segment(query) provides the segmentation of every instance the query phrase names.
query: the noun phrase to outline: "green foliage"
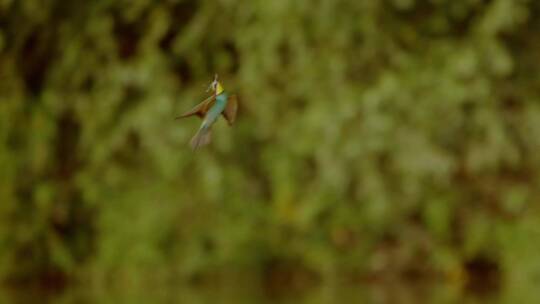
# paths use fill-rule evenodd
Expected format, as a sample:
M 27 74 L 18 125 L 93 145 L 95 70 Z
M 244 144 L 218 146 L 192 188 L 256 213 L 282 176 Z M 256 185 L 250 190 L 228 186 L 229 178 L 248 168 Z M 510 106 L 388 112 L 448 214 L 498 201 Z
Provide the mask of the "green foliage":
M 534 238 L 538 239 L 540 144 L 539 3 L 525 0 L 349 1 L 187 1 L 70 1 L 50 0 L 46 1 L 0 1 L 0 274 L 5 278 L 28 278 L 53 275 L 93 279 L 191 276 L 232 270 L 265 273 L 277 260 L 325 277 L 340 274 L 435 272 L 451 276 L 466 269 L 470 260 L 486 259 L 508 274 L 523 268 L 533 275 L 539 275 Z M 238 123 L 231 129 L 222 121 L 215 125 L 212 146 L 194 154 L 187 145 L 199 122 L 194 119 L 178 122 L 172 118 L 202 99 L 214 72 L 218 72 L 226 89 L 239 94 L 241 101 Z

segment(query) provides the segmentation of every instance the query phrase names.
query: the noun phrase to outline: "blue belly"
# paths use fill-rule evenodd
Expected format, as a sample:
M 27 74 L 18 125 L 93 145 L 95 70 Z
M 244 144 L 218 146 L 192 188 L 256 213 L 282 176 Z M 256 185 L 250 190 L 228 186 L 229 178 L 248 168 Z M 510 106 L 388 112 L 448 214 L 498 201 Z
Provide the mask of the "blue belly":
M 203 126 L 208 127 L 212 125 L 217 119 L 225 109 L 227 104 L 228 99 L 228 95 L 226 93 L 222 93 L 216 97 L 216 101 L 214 104 L 207 113 L 207 114 L 203 122 Z

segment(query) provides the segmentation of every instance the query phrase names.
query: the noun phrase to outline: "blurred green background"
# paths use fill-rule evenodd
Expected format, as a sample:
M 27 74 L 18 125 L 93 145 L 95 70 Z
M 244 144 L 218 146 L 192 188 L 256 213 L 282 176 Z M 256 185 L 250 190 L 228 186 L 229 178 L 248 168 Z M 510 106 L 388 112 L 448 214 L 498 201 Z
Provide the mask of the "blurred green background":
M 100 286 L 133 286 L 174 282 L 212 283 L 227 280 L 258 280 L 265 286 L 288 286 L 390 280 L 436 279 L 457 286 L 471 286 L 478 282 L 496 289 L 504 286 L 540 285 L 540 2 L 531 0 L 357 0 L 266 1 L 206 0 L 124 1 L 0 0 L 0 279 L 11 284 L 44 283 L 58 287 L 78 283 Z M 231 129 L 222 119 L 214 127 L 213 144 L 194 154 L 187 144 L 201 122 L 194 118 L 177 122 L 172 119 L 206 97 L 204 90 L 217 72 L 226 90 L 240 96 L 239 120 Z

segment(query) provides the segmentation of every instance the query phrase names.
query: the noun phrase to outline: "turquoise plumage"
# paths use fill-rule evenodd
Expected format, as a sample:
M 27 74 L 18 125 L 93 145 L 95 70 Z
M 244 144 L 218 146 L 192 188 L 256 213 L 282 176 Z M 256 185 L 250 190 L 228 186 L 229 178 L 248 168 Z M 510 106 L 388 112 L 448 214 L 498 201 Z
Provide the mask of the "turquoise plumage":
M 230 95 L 224 90 L 222 85 L 218 82 L 218 76 L 216 73 L 214 80 L 210 85 L 208 90 L 212 90 L 213 94 L 212 95 L 189 111 L 178 117 L 176 119 L 188 117 L 196 115 L 202 118 L 203 120 L 199 129 L 190 142 L 192 148 L 195 150 L 211 142 L 211 127 L 222 114 L 231 126 L 235 122 L 238 104 L 236 95 Z

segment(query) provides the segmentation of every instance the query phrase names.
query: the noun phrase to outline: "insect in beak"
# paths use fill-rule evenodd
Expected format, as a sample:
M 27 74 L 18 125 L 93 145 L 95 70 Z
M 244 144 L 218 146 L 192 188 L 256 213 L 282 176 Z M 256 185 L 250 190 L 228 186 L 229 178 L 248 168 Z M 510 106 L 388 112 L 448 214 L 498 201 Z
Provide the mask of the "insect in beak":
M 215 91 L 216 91 L 218 82 L 218 74 L 216 73 L 213 81 L 209 86 L 206 92 Z

